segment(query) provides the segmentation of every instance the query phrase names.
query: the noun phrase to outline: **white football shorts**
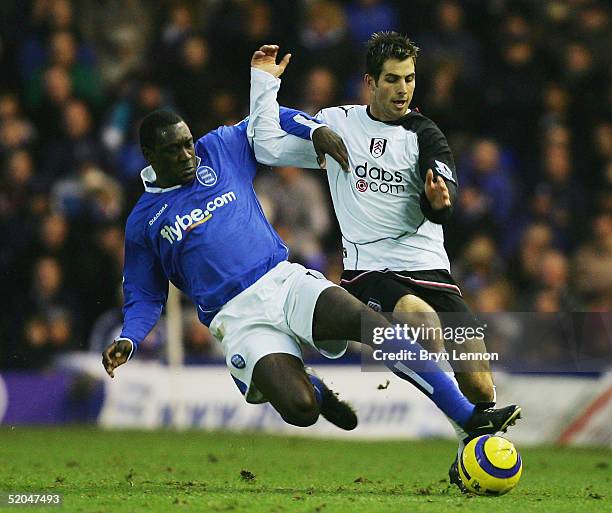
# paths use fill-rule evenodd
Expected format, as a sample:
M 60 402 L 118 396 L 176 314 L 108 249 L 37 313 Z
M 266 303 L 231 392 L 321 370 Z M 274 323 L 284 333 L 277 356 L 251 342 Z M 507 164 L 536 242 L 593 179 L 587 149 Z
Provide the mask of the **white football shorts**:
M 328 358 L 339 358 L 346 352 L 347 341 L 343 340 L 314 342 L 312 336 L 312 324 L 316 301 L 323 290 L 336 285 L 317 271 L 307 269 L 299 264 L 283 261 L 252 285 L 226 303 L 213 319 L 210 325 L 211 332 L 222 344 L 226 363 L 235 382 L 249 403 L 261 403 L 267 401 L 251 381 L 255 365 L 264 356 L 277 353 L 290 354 L 302 359 L 301 344 L 308 344 Z

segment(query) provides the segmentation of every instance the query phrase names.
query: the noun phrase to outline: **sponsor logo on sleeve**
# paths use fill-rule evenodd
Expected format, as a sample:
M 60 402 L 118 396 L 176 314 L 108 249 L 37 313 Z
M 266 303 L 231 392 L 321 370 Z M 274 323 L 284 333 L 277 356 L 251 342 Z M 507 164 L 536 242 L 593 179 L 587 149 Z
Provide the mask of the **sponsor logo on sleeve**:
M 449 180 L 453 182 L 455 182 L 452 172 L 448 165 L 444 163 L 437 160 L 435 160 L 435 167 L 438 174 Z

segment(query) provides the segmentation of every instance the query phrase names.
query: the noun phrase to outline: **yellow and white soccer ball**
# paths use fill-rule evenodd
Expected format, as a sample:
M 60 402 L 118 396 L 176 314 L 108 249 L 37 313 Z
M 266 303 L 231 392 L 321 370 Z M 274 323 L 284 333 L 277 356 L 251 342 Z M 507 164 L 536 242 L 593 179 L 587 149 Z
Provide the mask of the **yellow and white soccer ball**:
M 469 491 L 479 495 L 502 495 L 514 488 L 520 479 L 522 472 L 522 458 L 512 443 L 508 440 L 502 437 L 490 435 L 484 435 L 471 440 L 464 448 L 458 466 L 459 473 L 462 481 Z

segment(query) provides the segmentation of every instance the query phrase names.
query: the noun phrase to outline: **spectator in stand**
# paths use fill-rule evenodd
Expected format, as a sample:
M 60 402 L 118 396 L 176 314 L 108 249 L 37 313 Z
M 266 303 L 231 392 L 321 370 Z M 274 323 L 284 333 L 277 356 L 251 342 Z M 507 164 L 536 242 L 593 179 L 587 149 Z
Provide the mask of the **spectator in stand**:
M 135 78 L 127 87 L 119 99 L 110 109 L 101 131 L 103 143 L 110 155 L 119 179 L 125 184 L 136 183 L 140 186 L 141 182 L 139 174 L 145 165 L 139 147 L 137 132 L 138 125 L 143 116 L 150 112 L 170 103 L 166 91 L 159 85 L 157 81 L 148 76 Z
M 511 254 L 515 239 L 519 237 L 517 230 L 521 227 L 509 223 L 516 201 L 515 185 L 512 174 L 512 156 L 501 148 L 494 140 L 482 138 L 477 140 L 471 145 L 468 154 L 458 158 L 458 172 L 461 185 L 459 191 L 459 206 L 450 224 L 451 228 L 445 232 L 445 236 L 451 249 L 465 244 L 464 233 L 486 233 L 496 238 L 503 255 Z
M 588 148 L 588 151 L 580 168 L 581 171 L 580 176 L 584 176 L 586 183 L 594 194 L 599 196 L 608 193 L 612 190 L 612 174 L 608 176 L 607 171 L 612 163 L 612 124 L 608 121 L 603 121 L 595 126 L 592 131 L 591 143 Z M 595 207 L 595 214 L 598 208 L 604 207 Z
M 177 69 L 170 84 L 174 100 L 177 108 L 182 114 L 187 123 L 192 126 L 195 133 L 205 133 L 207 117 L 210 110 L 209 99 L 213 86 L 214 73 L 211 72 L 209 65 L 209 50 L 207 41 L 203 36 L 193 34 L 184 39 L 179 49 Z
M 436 22 L 433 29 L 420 35 L 417 40 L 422 53 L 422 61 L 419 65 L 419 72 L 431 73 L 441 62 L 452 62 L 456 64 L 459 70 L 459 74 L 472 86 L 477 85 L 483 72 L 482 65 L 482 51 L 477 40 L 464 26 L 465 13 L 462 4 L 454 0 L 444 0 L 438 3 L 436 10 Z
M 27 318 L 23 324 L 19 342 L 12 352 L 11 365 L 19 367 L 27 367 L 33 369 L 41 369 L 46 367 L 50 364 L 53 354 L 53 349 L 49 340 L 49 330 L 45 318 L 39 315 L 32 315 Z
M 152 29 L 152 16 L 156 10 L 149 8 L 147 0 L 103 0 L 78 0 L 79 17 L 78 21 L 81 32 L 90 43 L 99 59 L 99 71 L 103 82 L 108 90 L 113 91 L 121 87 L 131 74 L 139 71 L 146 65 L 145 52 L 149 45 Z
M 569 263 L 567 257 L 559 251 L 555 250 L 551 250 L 544 254 L 541 264 L 541 269 L 539 275 L 539 284 L 540 290 L 548 293 L 554 298 L 559 307 L 556 311 L 574 311 L 579 310 L 579 305 L 576 299 L 569 289 Z M 538 304 L 538 296 L 536 296 L 534 311 L 539 311 Z
M 62 113 L 65 106 L 73 96 L 73 87 L 72 80 L 66 70 L 59 66 L 52 66 L 45 71 L 42 77 L 43 83 L 42 93 L 40 97 L 29 97 L 27 106 L 32 113 L 37 126 L 41 132 L 52 138 L 61 131 L 62 121 Z
M 46 150 L 43 158 L 44 166 L 42 170 L 45 175 L 54 179 L 60 179 L 76 175 L 80 166 L 84 163 L 102 164 L 104 160 L 103 148 L 94 130 L 94 125 L 92 115 L 86 103 L 80 100 L 71 99 L 64 104 L 62 114 L 62 127 L 61 134 L 56 135 L 56 139 L 46 144 Z
M 503 144 L 526 156 L 533 154 L 537 148 L 537 139 L 533 122 L 533 113 L 537 111 L 540 99 L 544 71 L 536 53 L 536 47 L 531 39 L 505 40 L 501 45 L 499 61 L 495 61 L 488 72 L 484 95 L 485 103 L 480 107 L 488 112 L 483 128 Z M 529 175 L 528 168 L 523 172 Z
M 348 80 L 355 72 L 356 54 L 351 43 L 347 30 L 347 20 L 344 12 L 338 3 L 326 0 L 317 0 L 309 4 L 303 17 L 304 22 L 299 32 L 299 40 L 295 50 L 296 58 L 291 62 L 296 72 L 284 79 L 292 91 L 299 91 L 297 77 L 306 75 L 309 70 L 316 66 L 330 69 L 337 76 Z
M 586 3 L 581 10 L 577 19 L 576 35 L 578 39 L 584 42 L 590 50 L 593 55 L 598 68 L 604 70 L 608 69 L 612 63 L 612 57 L 610 54 L 610 48 L 612 48 L 612 34 L 610 31 L 610 18 L 609 13 L 602 4 L 594 3 Z
M 157 37 L 150 50 L 150 56 L 149 61 L 153 66 L 156 78 L 161 81 L 169 83 L 173 78 L 173 74 L 176 69 L 177 58 L 181 44 L 195 29 L 193 14 L 186 2 L 182 1 L 169 3 L 166 8 L 160 11 L 161 17 L 160 21 L 161 25 L 155 33 Z
M 545 130 L 555 126 L 568 124 L 569 116 L 570 96 L 568 91 L 564 86 L 557 82 L 550 82 L 544 86 L 542 98 L 543 110 L 540 120 L 540 127 Z
M 23 115 L 19 101 L 16 95 L 11 93 L 0 94 L 0 158 L 5 157 L 15 150 L 32 146 L 36 140 L 36 130 L 33 124 Z
M 121 221 L 142 191 L 139 172 L 144 166 L 136 134 L 141 117 L 158 108 L 175 103 L 201 134 L 214 125 L 238 123 L 248 109 L 247 79 L 227 71 L 242 67 L 259 43 L 278 42 L 294 54 L 291 75 L 283 77 L 282 102 L 314 113 L 327 104 L 368 102 L 357 65 L 361 43 L 373 30 L 400 24 L 421 48 L 414 104 L 441 126 L 451 145 L 459 170 L 460 195 L 451 223 L 445 228 L 449 253 L 463 266 L 465 293 L 477 311 L 489 311 L 532 308 L 541 312 L 580 307 L 590 310 L 609 310 L 612 299 L 610 276 L 610 214 L 612 210 L 612 136 L 609 68 L 612 60 L 609 4 L 601 1 L 499 2 L 487 10 L 474 1 L 443 0 L 404 2 L 373 0 L 282 2 L 267 0 L 225 0 L 221 2 L 166 1 L 160 10 L 151 9 L 149 0 L 35 0 L 2 4 L 0 20 L 0 240 L 0 274 L 6 291 L 0 306 L 1 365 L 46 365 L 55 353 L 52 340 L 64 348 L 69 333 L 86 337 L 95 319 L 115 305 L 115 288 L 121 279 Z M 274 175 L 261 174 L 266 206 L 281 231 L 288 232 L 293 254 L 333 276 L 341 256 L 336 225 L 318 218 L 329 218 L 329 200 L 315 191 L 326 177 L 287 170 Z M 45 278 L 62 275 L 59 299 L 40 312 L 29 296 L 40 267 Z M 193 333 L 193 352 L 205 359 L 206 335 Z M 153 337 L 151 356 L 163 354 L 163 330 Z M 15 359 L 22 342 L 28 355 Z
M 74 95 L 88 102 L 93 106 L 99 107 L 103 100 L 103 94 L 101 81 L 93 64 L 88 62 L 84 59 L 78 60 L 78 48 L 75 34 L 66 30 L 59 30 L 49 35 L 49 57 L 44 66 L 37 70 L 30 84 L 28 93 L 31 104 L 36 105 L 40 103 L 43 94 L 46 71 L 49 68 L 58 67 L 63 69 L 70 77 Z
M 583 216 L 584 208 L 584 193 L 582 185 L 573 177 L 573 168 L 569 149 L 566 145 L 551 144 L 545 148 L 542 180 L 536 185 L 530 211 L 531 219 L 548 223 L 553 228 L 556 244 L 567 249 L 573 249 L 580 235 L 584 220 Z
M 490 236 L 484 235 L 478 235 L 468 243 L 463 254 L 456 263 L 454 267 L 456 275 L 462 284 L 463 291 L 471 295 L 475 294 L 482 289 L 491 286 L 503 276 L 504 269 L 501 261 L 497 253 L 497 248 L 495 242 Z
M 292 250 L 291 254 L 292 260 L 314 269 L 321 270 L 325 268 L 325 258 L 322 248 L 321 239 L 330 226 L 330 221 L 328 209 L 321 184 L 316 178 L 300 169 L 292 167 L 281 167 L 270 173 L 257 177 L 255 181 L 255 189 L 262 204 L 267 217 L 279 234 Z
M 515 203 L 516 193 L 513 181 L 512 158 L 508 153 L 503 151 L 495 141 L 490 139 L 479 139 L 474 142 L 470 157 L 460 168 L 462 186 L 473 187 L 485 195 L 488 203 L 488 208 L 497 231 L 508 227 L 508 222 L 513 213 L 512 209 Z
M 35 261 L 41 254 L 55 257 L 63 269 L 69 269 L 73 263 L 72 256 L 74 248 L 72 247 L 69 239 L 70 227 L 65 217 L 57 213 L 51 212 L 40 220 L 40 228 L 37 244 L 31 249 L 31 262 Z M 23 260 L 28 260 L 28 257 Z
M 346 8 L 346 12 L 349 30 L 353 41 L 357 44 L 363 44 L 370 38 L 371 34 L 377 31 L 390 31 L 399 29 L 399 14 L 396 8 L 391 2 L 384 0 L 353 0 Z
M 332 71 L 327 68 L 321 67 L 315 67 L 308 72 L 305 83 L 303 93 L 304 103 L 300 106 L 300 110 L 312 115 L 316 115 L 321 109 L 336 105 L 338 100 L 338 96 L 337 92 L 338 88 L 337 80 Z
M 207 36 L 212 47 L 211 56 L 214 56 L 214 64 L 218 74 L 223 73 L 223 82 L 241 95 L 248 95 L 248 82 L 242 83 L 222 71 L 238 69 L 248 61 L 254 49 L 273 41 L 279 42 L 294 35 L 295 25 L 291 23 L 292 19 L 300 14 L 300 6 L 294 2 L 276 2 L 273 9 L 269 1 L 255 0 L 228 0 L 211 6 L 207 9 L 208 17 L 205 24 Z
M 535 222 L 526 226 L 523 232 L 517 253 L 508 268 L 511 280 L 518 290 L 525 290 L 531 287 L 537 281 L 540 263 L 545 253 L 553 248 L 553 233 L 550 226 L 542 222 Z
M 471 87 L 467 83 L 462 73 L 458 62 L 451 60 L 441 60 L 428 78 L 425 74 L 425 86 L 422 92 L 422 113 L 434 120 L 445 131 L 464 137 L 468 134 L 469 127 L 474 116 L 474 100 Z
M 562 79 L 573 99 L 572 108 L 572 123 L 576 141 L 576 148 L 582 148 L 589 144 L 589 136 L 593 126 L 597 124 L 602 117 L 602 108 L 610 112 L 609 108 L 606 103 L 601 101 L 608 93 L 609 75 L 608 70 L 603 71 L 596 68 L 592 52 L 587 46 L 580 42 L 571 42 L 565 46 L 565 50 L 561 61 Z
M 48 321 L 58 311 L 66 311 L 65 315 L 74 318 L 77 302 L 75 297 L 68 288 L 65 281 L 65 272 L 62 268 L 57 258 L 50 256 L 41 256 L 34 264 L 27 302 L 22 309 L 22 316 L 38 315 Z M 78 346 L 77 340 L 73 339 L 71 342 L 74 348 Z M 74 335 L 79 332 L 75 328 Z
M 123 211 L 123 201 L 124 193 L 118 181 L 106 174 L 99 168 L 90 164 L 80 166 L 78 174 L 56 182 L 50 192 L 50 197 L 53 208 L 59 212 L 61 212 L 74 221 L 83 221 L 98 224 L 112 223 L 120 219 Z
M 578 249 L 573 263 L 573 273 L 576 289 L 585 305 L 587 310 L 610 311 L 612 304 L 612 216 L 607 212 L 596 217 L 593 221 L 589 240 Z
M 87 237 L 90 241 L 86 248 L 82 249 L 79 254 L 78 280 L 80 284 L 78 290 L 80 305 L 80 316 L 91 326 L 96 319 L 115 302 L 117 288 L 121 283 L 122 279 L 124 234 L 122 228 L 115 224 L 103 224 L 89 228 L 93 232 Z M 104 269 L 104 280 L 99 280 L 100 269 Z

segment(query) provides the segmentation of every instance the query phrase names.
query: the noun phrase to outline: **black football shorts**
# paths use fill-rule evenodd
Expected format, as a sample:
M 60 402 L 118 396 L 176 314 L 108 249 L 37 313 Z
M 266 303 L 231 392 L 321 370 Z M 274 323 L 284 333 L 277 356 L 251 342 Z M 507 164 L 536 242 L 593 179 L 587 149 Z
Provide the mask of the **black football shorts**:
M 447 316 L 440 315 L 443 325 L 459 325 L 477 327 L 480 323 L 464 300 L 460 288 L 447 270 L 401 271 L 386 271 L 344 271 L 340 285 L 361 301 L 377 311 L 386 312 L 393 312 L 395 305 L 400 298 L 409 294 L 417 296 L 426 302 L 438 313 L 453 313 Z

